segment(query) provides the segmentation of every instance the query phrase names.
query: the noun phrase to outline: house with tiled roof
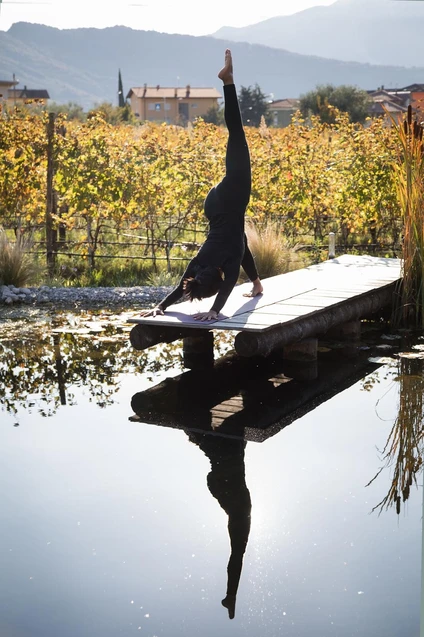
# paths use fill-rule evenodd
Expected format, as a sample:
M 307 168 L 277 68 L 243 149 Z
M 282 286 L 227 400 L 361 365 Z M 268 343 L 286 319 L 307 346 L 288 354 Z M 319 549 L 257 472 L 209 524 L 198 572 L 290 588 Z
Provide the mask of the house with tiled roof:
M 6 103 L 8 99 L 9 91 L 13 89 L 17 86 L 19 82 L 13 79 L 11 80 L 0 80 L 0 104 L 2 103 Z
M 50 97 L 48 91 L 44 89 L 29 89 L 25 85 L 23 89 L 17 87 L 19 82 L 15 80 L 0 80 L 0 103 L 4 103 L 13 107 L 34 101 L 38 103 L 45 104 Z
M 385 110 L 392 114 L 405 112 L 410 104 L 413 110 L 418 114 L 424 115 L 424 84 L 415 83 L 402 88 L 386 88 L 383 86 L 376 90 L 367 91 L 373 102 L 370 108 L 370 116 L 383 115 Z
M 417 83 L 407 86 L 402 90 L 410 92 L 410 97 L 412 108 L 418 113 L 424 116 L 424 84 Z
M 290 125 L 293 116 L 300 106 L 300 100 L 295 98 L 283 98 L 285 99 L 273 100 L 269 105 L 269 110 L 272 115 L 272 125 L 275 127 L 286 127 Z
M 184 125 L 204 115 L 213 107 L 218 108 L 218 102 L 223 96 L 214 88 L 202 88 L 187 86 L 183 88 L 179 87 L 162 87 L 158 85 L 154 87 L 150 87 L 145 84 L 143 87 L 135 87 L 130 89 L 127 95 L 133 114 L 141 121 L 150 121 Z
M 402 90 L 389 91 L 382 88 L 375 91 L 367 91 L 371 99 L 369 109 L 369 116 L 374 117 L 379 117 L 384 116 L 387 114 L 396 115 L 400 115 L 407 111 L 410 100 L 410 93 L 406 91 Z
M 50 97 L 48 91 L 44 89 L 28 89 L 25 85 L 23 89 L 15 88 L 10 89 L 8 95 L 8 104 L 18 105 L 30 102 L 35 101 L 39 104 L 45 104 Z

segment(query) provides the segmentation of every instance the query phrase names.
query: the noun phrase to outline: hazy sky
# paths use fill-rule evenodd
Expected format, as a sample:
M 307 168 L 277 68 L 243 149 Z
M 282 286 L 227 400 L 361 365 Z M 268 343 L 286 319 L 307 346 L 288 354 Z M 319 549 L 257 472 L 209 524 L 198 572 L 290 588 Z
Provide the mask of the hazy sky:
M 234 26 L 238 27 L 256 23 L 271 17 L 291 14 L 316 5 L 331 5 L 336 0 L 266 0 L 237 2 L 229 0 L 216 0 L 206 2 L 201 0 L 46 0 L 46 4 L 32 2 L 21 3 L 4 0 L 1 5 L 0 30 L 8 30 L 13 22 L 23 21 L 41 23 L 60 28 L 94 27 L 102 28 L 119 24 L 131 27 L 135 29 L 153 30 L 161 32 L 197 35 L 205 35 L 213 33 L 222 26 Z

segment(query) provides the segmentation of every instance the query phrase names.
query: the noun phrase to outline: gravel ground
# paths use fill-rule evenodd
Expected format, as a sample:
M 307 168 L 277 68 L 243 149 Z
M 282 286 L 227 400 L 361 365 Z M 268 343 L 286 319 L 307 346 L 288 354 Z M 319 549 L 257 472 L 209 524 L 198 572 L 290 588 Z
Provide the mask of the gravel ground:
M 164 298 L 172 288 L 168 287 L 152 287 L 148 286 L 130 287 L 102 287 L 68 288 L 43 286 L 39 288 L 17 288 L 12 285 L 8 286 L 2 285 L 0 289 L 0 307 L 29 306 L 39 306 L 59 308 L 92 308 L 119 307 L 123 308 L 142 307 L 151 307 Z

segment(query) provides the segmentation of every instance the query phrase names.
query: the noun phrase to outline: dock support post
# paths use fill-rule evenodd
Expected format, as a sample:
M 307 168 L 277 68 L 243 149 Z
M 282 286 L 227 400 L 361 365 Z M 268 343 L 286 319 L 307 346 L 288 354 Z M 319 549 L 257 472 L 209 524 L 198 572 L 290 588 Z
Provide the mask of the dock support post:
M 318 375 L 318 367 L 317 363 L 318 351 L 318 338 L 308 338 L 303 340 L 284 346 L 283 351 L 284 367 L 283 367 L 285 375 L 297 381 L 306 381 L 315 380 Z
M 309 362 L 317 360 L 318 342 L 318 338 L 309 338 L 287 345 L 283 349 L 283 358 L 287 360 L 299 362 Z
M 188 336 L 183 339 L 183 352 L 184 366 L 191 370 L 199 370 L 213 367 L 214 361 L 214 339 L 213 332 L 208 332 L 206 331 L 201 334 L 196 336 Z
M 332 340 L 340 341 L 344 346 L 339 350 L 342 355 L 349 358 L 353 358 L 359 355 L 360 348 L 361 326 L 361 320 L 356 320 L 337 325 L 331 328 L 326 334 L 324 338 L 328 338 Z
M 355 321 L 350 321 L 333 327 L 327 332 L 326 336 L 343 341 L 352 341 L 359 340 L 361 336 L 361 323 L 360 319 Z

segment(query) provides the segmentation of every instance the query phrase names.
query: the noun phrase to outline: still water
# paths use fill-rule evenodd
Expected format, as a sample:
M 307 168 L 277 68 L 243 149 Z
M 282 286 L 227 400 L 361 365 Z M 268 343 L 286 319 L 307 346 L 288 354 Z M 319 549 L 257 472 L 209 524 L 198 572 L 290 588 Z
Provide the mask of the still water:
M 364 354 L 374 362 L 360 378 L 304 408 L 289 426 L 278 428 L 254 442 L 235 436 L 203 435 L 200 429 L 174 428 L 169 404 L 167 427 L 149 424 L 134 416 L 134 398 L 165 379 L 183 373 L 180 344 L 162 345 L 140 354 L 131 349 L 124 316 L 59 314 L 54 317 L 37 312 L 22 318 L 4 315 L 0 322 L 0 528 L 0 637 L 13 637 L 220 636 L 291 637 L 418 637 L 420 620 L 422 480 L 420 467 L 423 381 L 420 343 L 416 344 L 412 359 L 398 357 L 404 342 L 382 338 Z M 217 342 L 217 354 L 224 354 L 230 347 L 223 337 Z

